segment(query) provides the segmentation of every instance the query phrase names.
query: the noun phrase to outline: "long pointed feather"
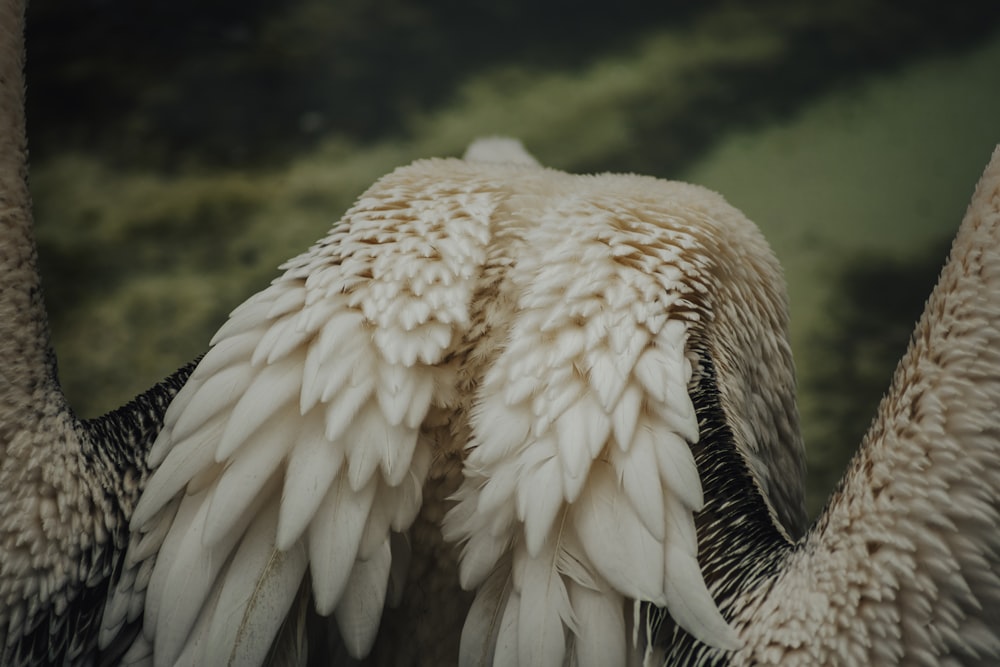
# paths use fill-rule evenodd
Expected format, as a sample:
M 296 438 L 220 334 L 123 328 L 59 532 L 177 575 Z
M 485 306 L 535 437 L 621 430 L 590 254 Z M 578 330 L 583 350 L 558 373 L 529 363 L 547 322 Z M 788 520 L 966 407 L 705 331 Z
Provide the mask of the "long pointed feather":
M 287 552 L 278 551 L 273 544 L 279 510 L 275 503 L 268 503 L 250 525 L 226 571 L 225 580 L 218 603 L 218 612 L 213 616 L 209 631 L 210 642 L 207 646 L 206 664 L 221 665 L 261 664 L 279 630 L 298 590 L 307 565 L 306 549 L 300 542 Z
M 618 485 L 615 476 L 606 464 L 596 464 L 592 467 L 591 478 L 584 492 L 572 508 L 571 515 L 582 546 L 600 574 L 607 579 L 616 590 L 631 598 L 648 600 L 662 604 L 665 600 L 663 594 L 663 545 L 652 536 L 632 509 Z
M 204 522 L 204 540 L 207 546 L 220 536 L 227 533 L 232 525 L 240 521 L 240 516 L 245 513 L 264 488 L 267 481 L 280 472 L 283 467 L 281 463 L 297 435 L 299 428 L 296 409 L 291 405 L 287 405 L 283 411 L 273 414 L 271 419 L 255 432 L 249 435 L 247 442 L 241 447 L 216 484 L 211 498 L 209 510 Z M 278 504 L 276 497 L 271 503 Z
M 342 472 L 332 482 L 326 495 L 309 525 L 308 534 L 309 559 L 317 611 L 323 616 L 331 613 L 340 600 L 354 564 L 361 539 L 367 524 L 377 485 L 375 479 L 358 491 L 351 490 Z
M 595 590 L 570 581 L 567 585 L 570 600 L 578 625 L 573 641 L 576 667 L 602 667 L 625 664 L 627 652 L 625 619 L 623 612 L 624 602 L 622 596 L 607 590 Z
M 509 557 L 495 568 L 483 584 L 477 587 L 474 600 L 466 616 L 460 640 L 459 664 L 465 667 L 490 667 L 493 663 L 501 622 L 512 588 Z
M 171 454 L 159 467 L 156 475 L 147 485 L 136 506 L 131 521 L 132 530 L 144 528 L 161 509 L 196 475 L 214 463 L 214 449 L 210 444 L 213 438 L 221 434 L 224 422 L 224 415 L 218 415 L 203 425 L 201 429 L 176 445 Z
M 619 476 L 624 494 L 650 534 L 658 541 L 663 542 L 665 537 L 664 492 L 657 464 L 655 435 L 643 428 L 634 439 L 630 448 L 624 452 L 617 449 L 613 451 L 612 462 Z
M 521 605 L 519 592 L 511 591 L 508 597 L 498 632 L 493 667 L 519 667 L 519 612 Z
M 350 575 L 347 586 L 335 610 L 335 614 L 345 645 L 353 658 L 360 659 L 366 656 L 370 651 L 379 626 L 385 599 L 392 556 L 388 535 L 383 544 L 369 560 L 357 561 Z
M 314 412 L 303 418 L 302 431 L 288 458 L 278 524 L 277 543 L 279 549 L 286 550 L 299 538 L 314 516 L 332 481 L 340 470 L 344 459 L 343 448 L 327 440 L 324 433 L 325 425 L 320 414 Z
M 555 554 L 557 547 L 551 543 L 548 548 L 537 557 L 531 557 L 522 551 L 515 551 L 514 569 L 521 574 L 515 579 L 520 595 L 518 611 L 518 654 L 520 665 L 556 666 L 562 665 L 566 647 L 564 623 L 575 624 L 565 584 L 555 566 Z
M 188 520 L 182 521 L 185 517 L 178 515 L 171 530 L 181 536 L 182 541 L 170 560 L 162 562 L 162 567 L 166 572 L 163 582 L 170 582 L 170 587 L 160 586 L 162 592 L 153 597 L 154 592 L 151 581 L 150 597 L 156 604 L 156 614 L 149 620 L 156 620 L 156 636 L 157 655 L 177 656 L 191 640 L 192 628 L 205 609 L 206 598 L 210 593 L 216 579 L 229 579 L 231 553 L 244 538 L 244 534 L 261 507 L 273 505 L 265 500 L 277 490 L 277 475 L 272 475 L 263 488 L 263 492 L 253 500 L 247 510 L 223 533 L 214 535 L 210 544 L 205 543 L 203 526 L 210 507 L 211 493 L 202 499 L 197 512 Z
M 694 556 L 668 545 L 665 564 L 666 570 L 666 584 L 665 591 L 666 605 L 675 621 L 695 637 L 706 644 L 729 650 L 735 650 L 741 647 L 742 643 L 735 631 L 721 615 L 705 584 L 699 564 Z
M 228 458 L 249 439 L 252 434 L 281 410 L 297 399 L 301 385 L 302 354 L 263 367 L 233 407 L 226 427 L 216 449 L 216 461 L 221 462 Z
M 156 521 L 179 527 L 175 530 L 170 530 L 166 535 L 156 557 L 161 564 L 160 568 L 155 568 L 147 589 L 144 626 L 144 632 L 151 641 L 155 635 L 155 629 L 158 623 L 158 615 L 168 588 L 167 583 L 169 568 L 163 563 L 173 563 L 177 558 L 187 533 L 182 527 L 189 526 L 199 512 L 203 512 L 208 494 L 207 489 L 197 494 L 183 496 L 176 508 L 176 512 L 165 509 L 162 515 L 156 517 Z

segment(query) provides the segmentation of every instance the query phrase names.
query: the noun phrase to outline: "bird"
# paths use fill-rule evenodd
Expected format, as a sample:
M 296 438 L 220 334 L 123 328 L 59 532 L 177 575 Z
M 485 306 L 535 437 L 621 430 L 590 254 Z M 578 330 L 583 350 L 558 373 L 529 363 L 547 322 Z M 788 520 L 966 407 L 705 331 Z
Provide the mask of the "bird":
M 144 624 L 126 658 L 136 664 L 674 665 L 683 664 L 990 664 L 1000 658 L 1000 293 L 1000 146 L 982 176 L 947 261 L 872 425 L 822 514 L 807 526 L 803 488 L 804 469 L 784 280 L 778 262 L 757 227 L 719 194 L 695 185 L 630 174 L 573 175 L 542 166 L 514 139 L 489 138 L 473 143 L 462 158 L 421 159 L 378 179 L 316 244 L 282 266 L 283 275 L 235 309 L 172 404 L 148 459 L 152 475 L 132 518 L 125 571 L 106 608 L 102 630 L 110 639 L 131 622 Z
M 572 175 L 545 168 L 512 140 L 475 142 L 461 159 L 426 159 L 393 171 L 371 187 L 317 245 L 285 264 L 283 276 L 235 310 L 205 356 L 114 413 L 90 422 L 76 418 L 59 389 L 37 273 L 27 190 L 21 68 L 23 5 L 7 1 L 0 10 L 0 235 L 0 550 L 0 628 L 3 664 L 549 664 L 994 664 L 1000 657 L 1000 462 L 996 417 L 1000 393 L 1000 147 L 985 170 L 941 276 L 873 423 L 836 491 L 815 523 L 805 525 L 802 454 L 781 269 L 756 226 L 718 195 L 698 186 L 633 175 Z
M 148 475 L 145 456 L 159 429 L 167 406 L 194 367 L 189 364 L 122 407 L 96 419 L 80 420 L 74 413 L 60 387 L 39 278 L 28 187 L 23 90 L 23 2 L 0 2 L 0 665 L 92 665 L 115 660 L 119 637 L 112 638 L 104 652 L 98 650 L 98 633 L 109 588 L 122 569 L 130 517 Z M 122 626 L 123 638 L 138 627 Z

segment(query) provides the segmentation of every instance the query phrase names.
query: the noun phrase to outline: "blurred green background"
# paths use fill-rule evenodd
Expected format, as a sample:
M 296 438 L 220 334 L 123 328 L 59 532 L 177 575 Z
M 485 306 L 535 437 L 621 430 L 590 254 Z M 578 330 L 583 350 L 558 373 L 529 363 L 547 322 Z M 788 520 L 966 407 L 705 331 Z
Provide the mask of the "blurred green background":
M 28 17 L 28 115 L 34 196 L 43 276 L 63 383 L 78 413 L 90 417 L 117 406 L 203 350 L 230 310 L 277 275 L 276 266 L 314 242 L 376 177 L 417 157 L 459 155 L 470 139 L 482 134 L 515 134 L 545 164 L 574 172 L 631 171 L 696 182 L 718 190 L 761 226 L 787 271 L 804 432 L 809 452 L 811 512 L 819 509 L 867 427 L 941 264 L 976 181 L 1000 137 L 1000 2 L 837 2 L 589 2 L 348 0 L 218 1 L 31 0 Z

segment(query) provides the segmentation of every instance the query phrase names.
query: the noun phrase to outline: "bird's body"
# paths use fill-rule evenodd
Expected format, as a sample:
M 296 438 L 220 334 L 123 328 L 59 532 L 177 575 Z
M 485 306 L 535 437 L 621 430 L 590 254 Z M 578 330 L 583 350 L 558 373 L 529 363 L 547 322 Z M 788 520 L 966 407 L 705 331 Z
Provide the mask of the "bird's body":
M 184 369 L 116 413 L 87 423 L 74 417 L 58 386 L 35 263 L 26 177 L 21 70 L 22 3 L 0 4 L 0 642 L 2 664 L 378 664 L 382 665 L 993 664 L 1000 650 L 1000 149 L 987 169 L 940 280 L 873 426 L 823 515 L 805 530 L 802 466 L 784 285 L 778 264 L 755 226 L 716 194 L 692 185 L 630 175 L 577 176 L 543 168 L 512 142 L 476 143 L 464 159 L 424 160 L 396 170 L 373 185 L 320 242 L 286 264 L 284 275 L 236 309 L 195 371 Z
M 998 321 L 996 172 L 987 173 L 955 251 L 878 419 L 827 511 L 803 538 L 801 454 L 781 271 L 756 228 L 715 194 L 690 185 L 634 176 L 574 176 L 542 168 L 527 158 L 494 164 L 480 146 L 465 160 L 427 160 L 399 169 L 373 185 L 324 240 L 286 265 L 284 276 L 236 310 L 169 413 L 151 457 L 159 468 L 137 512 L 129 565 L 154 569 L 108 607 L 123 610 L 146 594 L 145 640 L 157 663 L 254 662 L 316 652 L 316 636 L 303 628 L 324 626 L 321 655 L 378 664 L 857 664 L 991 660 L 1000 654 L 994 620 L 1000 596 L 997 555 L 997 360 L 990 346 Z
M 695 632 L 722 642 L 732 639 L 697 573 L 693 516 L 702 498 L 688 443 L 699 438 L 687 387 L 697 357 L 687 353 L 688 336 L 712 338 L 712 331 L 746 331 L 753 354 L 740 359 L 720 352 L 732 389 L 725 400 L 754 418 L 736 425 L 775 516 L 796 529 L 802 517 L 801 461 L 779 268 L 754 226 L 712 192 L 686 184 L 612 175 L 581 178 L 531 165 L 431 159 L 398 170 L 369 189 L 326 239 L 287 264 L 285 275 L 235 311 L 173 407 L 151 459 L 159 469 L 136 514 L 137 541 L 147 533 L 164 540 L 135 546 L 130 562 L 160 554 L 148 588 L 146 626 L 167 663 L 200 642 L 200 662 L 217 662 L 244 632 L 260 638 L 262 654 L 308 570 L 318 611 L 336 616 L 348 651 L 358 658 L 399 644 L 375 638 L 387 588 L 392 613 L 382 624 L 382 634 L 400 632 L 414 658 L 459 652 L 457 628 L 468 615 L 464 654 L 513 640 L 523 661 L 541 660 L 587 641 L 625 660 L 629 600 L 685 598 L 675 613 Z M 251 605 L 197 631 L 198 614 L 244 603 L 243 586 L 258 589 L 281 577 L 266 619 Z M 741 387 L 743 365 L 769 380 L 764 392 Z M 521 624 L 513 639 L 497 615 L 507 613 Z M 756 307 L 730 309 L 725 303 L 753 294 Z M 472 608 L 459 585 L 479 593 Z M 740 279 L 713 281 L 716 271 L 730 272 Z

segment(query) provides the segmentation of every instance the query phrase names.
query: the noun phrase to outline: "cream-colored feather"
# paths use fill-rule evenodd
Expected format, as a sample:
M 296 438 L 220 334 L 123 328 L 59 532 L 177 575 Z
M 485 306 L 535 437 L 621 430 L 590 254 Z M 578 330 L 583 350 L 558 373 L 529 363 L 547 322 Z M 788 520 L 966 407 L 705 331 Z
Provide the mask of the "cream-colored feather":
M 297 595 L 309 595 L 313 611 L 336 618 L 340 654 L 392 663 L 401 638 L 412 661 L 461 660 L 462 664 L 618 664 L 663 655 L 661 613 L 718 656 L 746 643 L 717 607 L 718 572 L 703 573 L 697 518 L 706 501 L 696 451 L 706 446 L 695 392 L 712 362 L 727 381 L 715 388 L 741 437 L 737 445 L 769 515 L 795 518 L 800 510 L 780 503 L 801 498 L 800 481 L 770 479 L 768 461 L 800 458 L 780 270 L 755 227 L 716 195 L 697 187 L 634 176 L 573 176 L 539 167 L 517 144 L 492 139 L 470 149 L 467 160 L 425 160 L 395 171 L 372 186 L 321 243 L 284 265 L 285 274 L 235 311 L 170 411 L 153 453 L 160 464 L 135 515 L 132 564 L 150 569 L 145 632 L 158 661 L 265 660 L 274 636 L 299 648 L 305 621 Z M 177 590 L 184 581 L 198 582 L 197 594 Z M 793 429 L 774 436 L 762 422 Z

